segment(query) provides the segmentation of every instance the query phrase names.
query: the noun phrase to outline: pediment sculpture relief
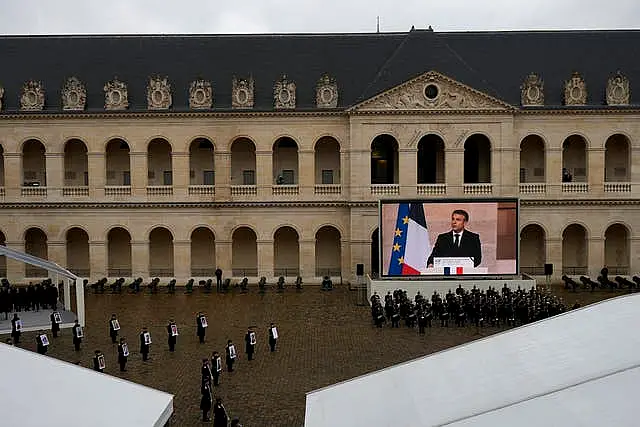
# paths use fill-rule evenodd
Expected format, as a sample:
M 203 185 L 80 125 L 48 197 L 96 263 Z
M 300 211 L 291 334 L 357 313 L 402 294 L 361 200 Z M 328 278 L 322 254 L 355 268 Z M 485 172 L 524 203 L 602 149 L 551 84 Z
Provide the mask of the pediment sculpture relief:
M 355 107 L 358 110 L 497 110 L 503 110 L 512 108 L 507 104 L 455 81 L 436 72 L 429 72 L 408 82 L 381 94 Z
M 151 76 L 147 86 L 147 101 L 149 110 L 168 110 L 172 104 L 171 86 L 166 77 L 162 78 L 158 76 Z
M 191 83 L 189 91 L 189 100 L 190 108 L 195 109 L 208 109 L 212 108 L 213 102 L 213 95 L 212 86 L 210 82 L 199 79 Z
M 129 105 L 128 100 L 128 92 L 127 85 L 116 78 L 113 80 L 106 83 L 104 87 L 105 97 L 105 110 L 123 110 L 127 109 Z
M 565 82 L 564 91 L 564 95 L 565 105 L 572 106 L 581 105 L 585 105 L 587 100 L 587 89 L 586 84 L 584 80 L 578 72 L 574 72 L 571 78 Z
M 3 98 L 5 90 L 4 89 L 1 85 L 0 87 L 0 111 L 2 111 L 3 105 Z
M 240 78 L 236 78 L 234 75 L 232 82 L 232 108 L 253 108 L 254 104 L 254 81 L 252 77 L 246 79 Z
M 44 109 L 45 96 L 44 89 L 41 82 L 30 80 L 23 85 L 20 101 L 20 109 L 23 111 L 40 111 Z
M 316 104 L 317 108 L 336 108 L 338 101 L 338 89 L 337 84 L 335 79 L 331 77 L 327 74 L 324 74 L 319 80 L 316 87 Z
M 544 106 L 544 83 L 540 76 L 535 73 L 530 73 L 525 79 L 521 87 L 521 104 L 524 106 Z
M 606 99 L 608 105 L 616 106 L 629 105 L 630 101 L 630 86 L 628 78 L 617 71 L 616 76 L 611 76 L 608 80 L 606 92 Z
M 63 110 L 70 111 L 81 111 L 85 109 L 86 103 L 86 89 L 83 83 L 76 77 L 71 77 L 67 79 L 62 90 L 62 102 Z
M 296 106 L 296 86 L 294 82 L 289 80 L 286 75 L 283 75 L 281 79 L 276 82 L 274 86 L 274 108 L 279 109 L 294 109 Z

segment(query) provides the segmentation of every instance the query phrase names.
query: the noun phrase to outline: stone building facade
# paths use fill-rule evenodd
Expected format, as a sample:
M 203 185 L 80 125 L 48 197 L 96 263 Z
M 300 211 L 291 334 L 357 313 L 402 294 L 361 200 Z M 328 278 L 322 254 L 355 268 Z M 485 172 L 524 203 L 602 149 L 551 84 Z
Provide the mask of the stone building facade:
M 210 278 L 218 266 L 230 277 L 301 276 L 308 283 L 327 275 L 353 281 L 356 264 L 363 263 L 367 273 L 378 272 L 378 200 L 398 198 L 471 198 L 520 197 L 520 271 L 541 276 L 545 262 L 554 264 L 556 278 L 563 273 L 596 275 L 605 264 L 615 274 L 638 274 L 640 267 L 640 110 L 632 101 L 632 86 L 639 83 L 637 56 L 619 53 L 640 46 L 639 32 L 442 33 L 414 30 L 408 33 L 290 36 L 2 37 L 0 42 L 0 132 L 0 243 L 52 260 L 92 280 L 102 277 Z M 44 272 L 1 257 L 0 274 L 17 283 L 39 278 Z M 575 59 L 582 48 L 598 61 Z M 563 181 L 563 168 L 572 176 Z

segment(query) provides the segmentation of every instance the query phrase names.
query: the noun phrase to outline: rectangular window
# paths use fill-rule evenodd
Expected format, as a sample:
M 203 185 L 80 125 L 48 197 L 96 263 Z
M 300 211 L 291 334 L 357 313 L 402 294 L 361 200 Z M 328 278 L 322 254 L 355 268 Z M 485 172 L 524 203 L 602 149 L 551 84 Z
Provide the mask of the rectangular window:
M 322 170 L 322 184 L 332 184 L 334 183 L 333 178 L 333 170 L 328 170 L 324 169 L 326 170 Z
M 256 185 L 255 182 L 255 171 L 253 170 L 243 170 L 243 185 Z
M 83 178 L 84 186 L 89 186 L 89 178 L 88 171 L 85 171 L 83 174 Z
M 172 185 L 172 171 L 164 171 L 163 174 L 163 185 L 169 186 Z
M 215 172 L 211 170 L 206 170 L 208 171 L 203 171 L 203 181 L 204 185 L 214 185 L 215 181 Z

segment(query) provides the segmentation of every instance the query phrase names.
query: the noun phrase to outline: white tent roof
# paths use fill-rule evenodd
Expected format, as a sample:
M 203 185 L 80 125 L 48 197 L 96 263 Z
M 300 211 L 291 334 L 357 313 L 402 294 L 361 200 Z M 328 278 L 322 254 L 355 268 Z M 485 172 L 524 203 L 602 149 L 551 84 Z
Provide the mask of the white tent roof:
M 53 262 L 39 258 L 35 256 L 12 249 L 4 245 L 0 245 L 0 256 L 4 255 L 9 258 L 13 259 L 48 270 L 68 279 L 77 280 L 78 278 L 75 274 Z
M 640 294 L 609 300 L 522 327 L 514 329 L 422 358 L 315 391 L 307 394 L 305 427 L 370 425 L 375 426 L 427 426 L 478 427 L 501 425 L 538 426 L 546 424 L 568 426 L 637 425 L 634 398 L 640 391 L 640 335 L 628 332 L 625 327 L 640 324 Z
M 1 424 L 6 426 L 39 427 L 43 425 L 73 427 L 104 427 L 117 425 L 119 427 L 163 427 L 173 412 L 173 396 L 169 394 L 82 367 L 5 344 L 0 344 L 0 392 Z

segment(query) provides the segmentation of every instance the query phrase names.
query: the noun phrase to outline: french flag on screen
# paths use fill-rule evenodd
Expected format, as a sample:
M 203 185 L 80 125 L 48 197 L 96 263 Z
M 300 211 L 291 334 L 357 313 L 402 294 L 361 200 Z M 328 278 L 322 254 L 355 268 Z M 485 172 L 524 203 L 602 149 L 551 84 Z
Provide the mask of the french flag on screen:
M 460 275 L 464 274 L 464 270 L 463 267 L 456 267 L 454 271 L 452 272 L 450 267 L 444 267 L 444 275 L 446 276 L 454 274 L 456 275 Z
M 424 209 L 422 203 L 401 203 L 399 206 L 395 230 L 393 230 L 394 236 L 393 245 L 391 249 L 391 258 L 388 275 L 420 275 L 422 270 L 426 267 L 426 261 L 431 252 L 431 247 Z

